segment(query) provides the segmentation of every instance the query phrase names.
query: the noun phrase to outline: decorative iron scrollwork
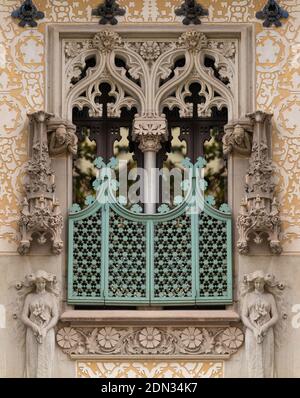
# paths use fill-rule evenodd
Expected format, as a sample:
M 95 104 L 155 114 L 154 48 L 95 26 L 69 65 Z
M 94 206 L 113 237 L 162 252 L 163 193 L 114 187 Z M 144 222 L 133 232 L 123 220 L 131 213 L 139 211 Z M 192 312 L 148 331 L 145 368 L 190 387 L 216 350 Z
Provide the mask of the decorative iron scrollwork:
M 209 12 L 205 9 L 199 4 L 198 4 L 196 0 L 185 0 L 181 7 L 175 10 L 176 17 L 177 16 L 184 16 L 183 23 L 185 25 L 195 24 L 196 25 L 201 24 L 200 16 L 208 16 Z
M 36 19 L 37 20 L 44 19 L 45 15 L 43 12 L 37 10 L 37 7 L 33 4 L 32 0 L 25 0 L 18 10 L 13 11 L 11 15 L 13 18 L 17 18 L 20 19 L 19 26 L 24 27 L 27 25 L 31 27 L 36 27 L 37 25 Z
M 120 7 L 118 3 L 116 3 L 116 0 L 105 0 L 103 4 L 99 5 L 97 8 L 92 10 L 92 15 L 101 17 L 99 24 L 105 25 L 106 24 L 116 25 L 118 22 L 116 16 L 124 16 L 126 12 L 126 10 L 121 8 Z
M 264 20 L 263 26 L 265 27 L 269 27 L 273 25 L 273 24 L 277 27 L 283 26 L 280 20 L 280 19 L 289 17 L 289 13 L 281 7 L 279 5 L 276 0 L 269 0 L 263 9 L 263 10 L 256 13 L 256 18 L 263 20 Z

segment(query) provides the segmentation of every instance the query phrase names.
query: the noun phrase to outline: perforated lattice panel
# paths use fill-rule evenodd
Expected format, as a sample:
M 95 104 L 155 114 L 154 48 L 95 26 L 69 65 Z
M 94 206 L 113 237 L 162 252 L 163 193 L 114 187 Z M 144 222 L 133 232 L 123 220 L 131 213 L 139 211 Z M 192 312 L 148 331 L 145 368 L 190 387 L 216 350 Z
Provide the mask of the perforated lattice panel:
M 225 221 L 218 220 L 202 212 L 199 217 L 199 252 L 200 274 L 200 297 L 222 297 L 228 295 L 228 287 L 227 244 L 227 226 Z
M 170 221 L 155 224 L 154 231 L 154 298 L 183 298 L 192 297 L 193 293 L 192 284 L 192 248 L 191 225 L 191 219 L 188 215 L 183 215 L 178 218 Z
M 100 209 L 98 212 L 85 219 L 74 222 L 73 237 L 73 297 L 101 297 L 101 218 L 102 218 Z
M 146 288 L 147 283 L 146 248 L 146 228 L 145 224 L 127 220 L 111 210 L 109 225 L 109 255 L 108 278 L 108 298 L 117 298 L 140 299 L 145 298 L 147 293 Z

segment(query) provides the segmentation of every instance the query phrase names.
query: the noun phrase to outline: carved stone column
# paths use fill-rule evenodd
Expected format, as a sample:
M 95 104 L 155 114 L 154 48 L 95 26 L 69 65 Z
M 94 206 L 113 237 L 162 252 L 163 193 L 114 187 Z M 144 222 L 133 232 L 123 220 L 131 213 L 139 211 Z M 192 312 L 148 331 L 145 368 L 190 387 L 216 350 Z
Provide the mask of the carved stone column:
M 165 115 L 159 117 L 153 116 L 140 117 L 136 116 L 134 121 L 133 138 L 140 142 L 139 148 L 144 154 L 144 160 L 145 170 L 144 181 L 145 203 L 145 210 L 147 214 L 154 214 L 156 211 L 156 202 L 158 181 L 156 175 L 156 154 L 161 148 L 161 142 L 167 139 L 168 134 L 167 125 L 167 121 Z
M 238 249 L 241 254 L 247 254 L 249 250 L 249 243 L 251 239 L 257 244 L 261 244 L 266 237 L 269 242 L 271 251 L 275 254 L 280 254 L 282 250 L 279 237 L 280 231 L 280 220 L 277 200 L 275 197 L 275 185 L 273 179 L 273 173 L 274 169 L 271 159 L 271 149 L 270 145 L 271 139 L 271 121 L 272 115 L 258 111 L 248 116 L 254 124 L 253 143 L 249 168 L 246 177 L 245 196 L 243 201 L 238 219 L 238 228 L 240 236 L 238 243 Z
M 58 202 L 55 196 L 54 172 L 51 167 L 47 138 L 47 123 L 53 116 L 43 111 L 40 111 L 29 115 L 32 141 L 32 155 L 27 167 L 28 182 L 25 184 L 26 194 L 22 205 L 21 216 L 19 223 L 20 227 L 21 239 L 18 250 L 21 255 L 28 254 L 33 237 L 37 237 L 38 244 L 45 244 L 49 238 L 52 242 L 52 252 L 60 255 L 63 245 L 61 238 L 61 234 L 63 226 L 63 220 Z

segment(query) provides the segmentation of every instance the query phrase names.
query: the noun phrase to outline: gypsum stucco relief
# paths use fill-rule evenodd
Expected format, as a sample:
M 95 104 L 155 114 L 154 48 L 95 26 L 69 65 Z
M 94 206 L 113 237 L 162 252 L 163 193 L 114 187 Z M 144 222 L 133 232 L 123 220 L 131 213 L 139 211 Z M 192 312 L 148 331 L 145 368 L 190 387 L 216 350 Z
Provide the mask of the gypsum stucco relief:
M 77 361 L 76 366 L 77 378 L 163 378 L 224 378 L 224 362 L 220 361 L 197 361 L 165 361 L 161 362 L 157 361 L 149 361 L 149 360 L 141 362 L 136 360 L 137 361 L 126 361 L 122 362 L 118 361 L 100 361 Z
M 129 327 L 124 328 L 114 327 L 75 327 L 63 326 L 56 332 L 56 340 L 58 345 L 64 352 L 72 358 L 86 358 L 110 356 L 155 356 L 159 355 L 164 356 L 175 356 L 185 355 L 205 357 L 227 358 L 236 353 L 243 344 L 244 340 L 244 335 L 240 328 L 234 327 L 208 327 L 204 328 L 190 327 L 183 328 L 141 327 L 137 328 Z
M 275 129 L 273 138 L 274 156 L 274 163 L 278 166 L 277 177 L 283 224 L 282 234 L 284 251 L 299 252 L 300 242 L 300 205 L 298 199 L 298 182 L 299 165 L 297 148 L 300 144 L 300 139 L 293 136 L 297 129 L 292 122 L 289 129 L 291 138 L 283 137 L 286 125 L 296 112 L 292 112 L 284 119 L 279 131 L 277 124 L 278 115 L 282 115 L 281 107 L 284 100 L 300 92 L 297 82 L 299 78 L 299 19 L 297 15 L 300 8 L 298 0 L 290 0 L 286 7 L 291 16 L 279 30 L 271 29 L 265 30 L 255 18 L 255 14 L 260 8 L 260 4 L 250 3 L 246 0 L 235 0 L 222 3 L 218 0 L 202 0 L 205 7 L 209 9 L 209 16 L 203 19 L 204 26 L 208 22 L 221 23 L 240 22 L 251 22 L 255 23 L 258 38 L 257 47 L 264 46 L 266 53 L 272 53 L 273 44 L 269 42 L 269 38 L 276 37 L 284 43 L 284 62 L 279 68 L 275 67 L 282 57 L 279 53 L 271 66 L 276 68 L 270 75 L 268 71 L 270 64 L 257 55 L 257 108 L 270 113 L 274 113 L 274 123 Z M 4 97 L 8 95 L 12 100 L 10 104 L 20 103 L 19 109 L 24 110 L 23 123 L 26 115 L 44 107 L 45 58 L 40 56 L 30 65 L 19 58 L 19 49 L 17 52 L 18 66 L 12 56 L 13 47 L 11 42 L 18 43 L 17 37 L 26 37 L 25 44 L 33 37 L 38 37 L 41 45 L 45 47 L 44 31 L 47 23 L 93 22 L 97 23 L 97 18 L 91 17 L 91 9 L 97 5 L 97 0 L 78 0 L 75 4 L 73 1 L 45 0 L 43 5 L 46 16 L 37 29 L 25 31 L 17 26 L 10 15 L 13 8 L 9 3 L 1 4 L 0 47 L 0 111 Z M 0 174 L 2 182 L 0 200 L 1 211 L 0 232 L 0 252 L 15 251 L 18 232 L 17 221 L 22 188 L 20 174 L 22 174 L 26 157 L 26 131 L 25 127 L 16 138 L 6 138 L 6 127 L 2 130 L 5 138 L 0 140 L 2 165 Z M 164 23 L 180 22 L 180 18 L 174 16 L 174 9 L 180 5 L 181 0 L 160 1 L 153 0 L 149 1 L 119 0 L 120 5 L 127 10 L 123 23 L 142 23 L 147 22 Z M 34 67 L 31 73 L 24 72 L 24 66 Z M 34 57 L 41 51 L 29 50 Z M 293 102 L 289 101 L 289 109 L 293 109 Z M 41 72 L 36 72 L 37 67 Z

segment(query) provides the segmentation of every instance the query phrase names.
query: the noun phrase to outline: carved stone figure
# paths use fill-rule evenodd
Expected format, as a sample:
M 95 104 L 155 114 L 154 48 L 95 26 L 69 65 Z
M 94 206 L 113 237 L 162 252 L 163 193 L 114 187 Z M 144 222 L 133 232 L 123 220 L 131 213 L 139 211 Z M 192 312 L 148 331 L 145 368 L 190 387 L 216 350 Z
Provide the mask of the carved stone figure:
M 48 124 L 49 148 L 49 152 L 50 156 L 55 156 L 63 154 L 67 152 L 73 155 L 76 155 L 77 149 L 78 138 L 75 133 L 76 131 L 76 126 L 69 122 L 56 118 L 49 121 Z
M 36 274 L 26 275 L 26 282 L 29 292 L 26 296 L 21 317 L 22 321 L 26 327 L 26 356 L 25 377 L 30 378 L 51 378 L 53 374 L 54 355 L 55 345 L 55 335 L 54 328 L 58 322 L 59 316 L 57 297 L 58 295 L 56 276 L 43 271 L 38 271 Z
M 233 152 L 240 155 L 246 156 L 250 156 L 252 147 L 252 137 L 253 127 L 251 122 L 246 120 L 238 120 L 240 121 L 230 123 L 225 126 L 225 134 L 223 138 L 223 151 L 225 155 L 227 155 Z
M 275 337 L 274 328 L 279 320 L 279 313 L 275 298 L 282 293 L 279 293 L 284 289 L 283 285 L 278 283 L 273 275 L 266 275 L 261 270 L 245 276 L 243 283 L 242 302 L 242 312 L 241 317 L 246 329 L 245 338 L 246 360 L 248 368 L 248 376 L 251 378 L 270 378 L 275 377 Z

